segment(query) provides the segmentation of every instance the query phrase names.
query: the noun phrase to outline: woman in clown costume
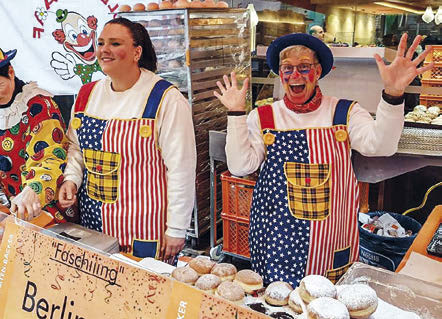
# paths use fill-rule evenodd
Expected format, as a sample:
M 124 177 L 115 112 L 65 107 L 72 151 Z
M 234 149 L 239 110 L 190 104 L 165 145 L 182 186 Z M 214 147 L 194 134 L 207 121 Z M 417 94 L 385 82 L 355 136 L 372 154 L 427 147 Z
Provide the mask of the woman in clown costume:
M 61 184 L 66 160 L 66 154 L 67 140 L 64 133 L 64 124 L 59 110 L 55 102 L 51 99 L 52 95 L 46 91 L 39 88 L 35 82 L 26 84 L 15 76 L 14 69 L 10 63 L 16 54 L 16 50 L 5 52 L 0 48 L 0 186 L 11 202 L 11 211 L 17 214 L 19 218 L 30 220 L 39 215 L 42 209 L 51 213 L 56 222 L 62 222 L 65 218 L 57 211 L 56 200 L 57 185 Z
M 186 98 L 172 84 L 155 75 L 157 58 L 147 31 L 142 25 L 123 18 L 116 18 L 106 23 L 98 39 L 98 60 L 107 77 L 102 80 L 85 85 L 81 88 L 74 106 L 72 118 L 67 134 L 71 142 L 68 153 L 68 163 L 64 174 L 66 179 L 60 190 L 60 203 L 67 207 L 78 198 L 81 224 L 119 239 L 120 250 L 138 257 L 155 257 L 171 263 L 184 245 L 186 230 L 190 225 L 195 193 L 196 150 L 191 108 Z
M 350 157 L 352 148 L 367 156 L 390 156 L 396 152 L 404 121 L 404 90 L 415 77 L 430 69 L 432 65 L 419 68 L 419 64 L 432 49 L 428 48 L 413 61 L 412 56 L 421 39 L 418 35 L 407 52 L 407 34 L 403 35 L 395 58 L 391 64 L 385 65 L 379 54 L 375 56 L 384 88 L 377 110 L 376 121 L 356 102 L 323 95 L 317 81 L 329 73 L 333 65 L 333 56 L 330 49 L 319 39 L 309 35 L 299 33 L 283 36 L 272 42 L 267 51 L 267 62 L 274 73 L 279 74 L 285 93 L 283 100 L 255 109 L 246 117 L 244 110 L 248 80 L 239 90 L 235 74 L 231 73 L 231 81 L 224 75 L 224 85 L 218 82 L 220 92 L 213 92 L 228 109 L 228 121 L 226 149 L 228 166 L 232 174 L 242 176 L 261 169 L 252 199 L 249 238 L 252 268 L 262 275 L 266 283 L 281 280 L 296 286 L 304 276 L 312 274 L 323 275 L 335 282 L 359 256 L 359 245 L 357 215 L 359 203 L 357 181 L 353 171 Z

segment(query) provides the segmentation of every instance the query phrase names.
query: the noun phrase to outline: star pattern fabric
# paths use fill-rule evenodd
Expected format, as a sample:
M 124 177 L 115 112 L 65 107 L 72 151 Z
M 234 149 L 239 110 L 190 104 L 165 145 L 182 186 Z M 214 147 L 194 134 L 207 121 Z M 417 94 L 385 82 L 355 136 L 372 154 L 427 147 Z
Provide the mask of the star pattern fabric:
M 304 277 L 309 249 L 310 233 L 310 222 L 293 217 L 288 207 L 287 194 L 287 182 L 284 172 L 284 162 L 309 163 L 309 153 L 306 130 L 292 131 L 278 131 L 266 129 L 263 133 L 272 133 L 275 137 L 275 142 L 267 147 L 267 159 L 262 169 L 254 191 L 251 210 L 250 231 L 249 239 L 250 244 L 252 268 L 262 275 L 266 284 L 276 281 L 283 281 L 289 283 L 294 287 L 298 286 L 300 280 Z
M 101 210 L 102 203 L 87 196 L 86 188 L 88 175 L 86 167 L 84 171 L 82 186 L 79 191 L 80 221 L 82 226 L 102 232 L 103 232 Z M 79 142 L 82 147 L 95 150 L 102 150 L 102 136 L 107 124 L 107 121 L 89 117 L 81 113 L 79 113 L 74 116 L 81 120 L 81 126 L 78 128 L 77 133 Z

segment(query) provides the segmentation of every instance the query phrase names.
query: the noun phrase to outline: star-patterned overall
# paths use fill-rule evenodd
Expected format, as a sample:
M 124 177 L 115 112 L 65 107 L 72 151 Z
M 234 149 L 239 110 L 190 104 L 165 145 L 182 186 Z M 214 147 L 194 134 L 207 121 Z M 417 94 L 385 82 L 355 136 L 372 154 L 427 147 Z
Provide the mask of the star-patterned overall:
M 327 276 L 333 281 L 337 280 L 358 257 L 358 229 L 357 225 L 358 191 L 357 182 L 352 169 L 347 128 L 347 116 L 353 104 L 347 100 L 340 100 L 336 107 L 332 127 L 310 128 L 295 130 L 279 130 L 275 127 L 271 105 L 260 107 L 258 111 L 264 142 L 267 147 L 266 159 L 262 167 L 253 195 L 250 224 L 249 239 L 252 268 L 262 275 L 266 284 L 275 281 L 285 281 L 296 287 L 305 275 L 316 274 Z
M 138 257 L 157 257 L 164 232 L 167 207 L 167 199 L 166 168 L 158 146 L 158 135 L 155 128 L 157 112 L 161 104 L 163 95 L 173 86 L 170 82 L 159 80 L 148 95 L 146 106 L 142 118 L 134 119 L 112 119 L 106 120 L 87 115 L 87 103 L 96 81 L 82 86 L 77 99 L 71 126 L 76 130 L 85 166 L 82 184 L 78 191 L 81 224 L 89 228 L 102 232 L 119 239 L 120 250 L 130 253 Z

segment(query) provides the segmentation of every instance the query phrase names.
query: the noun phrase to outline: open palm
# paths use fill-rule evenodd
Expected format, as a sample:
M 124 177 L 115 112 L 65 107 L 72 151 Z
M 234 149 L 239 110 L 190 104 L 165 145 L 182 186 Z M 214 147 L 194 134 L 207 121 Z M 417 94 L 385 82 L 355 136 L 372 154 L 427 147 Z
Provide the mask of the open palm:
M 385 93 L 394 96 L 400 96 L 404 94 L 405 89 L 413 80 L 416 76 L 429 70 L 433 67 L 433 63 L 427 65 L 419 68 L 418 66 L 432 49 L 431 47 L 427 47 L 426 50 L 413 60 L 412 58 L 414 53 L 422 38 L 420 35 L 417 36 L 408 50 L 406 50 L 407 44 L 407 39 L 408 35 L 404 33 L 401 38 L 396 55 L 392 63 L 386 66 L 380 55 L 376 54 L 375 57 L 383 83 L 384 83 Z
M 241 89 L 238 88 L 238 85 L 235 72 L 233 70 L 231 73 L 231 83 L 227 75 L 223 75 L 224 85 L 219 81 L 215 82 L 220 90 L 221 94 L 216 91 L 213 92 L 215 97 L 217 97 L 226 108 L 230 111 L 244 111 L 245 109 L 246 94 L 248 88 L 249 80 L 250 79 L 246 78 Z

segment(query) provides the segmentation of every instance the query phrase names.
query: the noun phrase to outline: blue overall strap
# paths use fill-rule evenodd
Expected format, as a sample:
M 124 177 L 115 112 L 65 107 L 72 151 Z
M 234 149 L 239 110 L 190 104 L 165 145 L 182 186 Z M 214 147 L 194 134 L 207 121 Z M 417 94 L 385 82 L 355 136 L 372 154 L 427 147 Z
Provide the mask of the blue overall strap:
M 333 120 L 333 125 L 347 125 L 348 115 L 348 114 L 351 109 L 351 107 L 357 102 L 353 101 L 344 99 L 340 99 L 337 104 L 336 107 Z
M 159 81 L 155 83 L 154 87 L 153 87 L 147 100 L 146 106 L 142 117 L 145 118 L 155 118 L 157 113 L 157 111 L 162 102 L 163 96 L 168 90 L 169 88 L 173 87 L 173 84 L 165 80 L 159 80 Z

